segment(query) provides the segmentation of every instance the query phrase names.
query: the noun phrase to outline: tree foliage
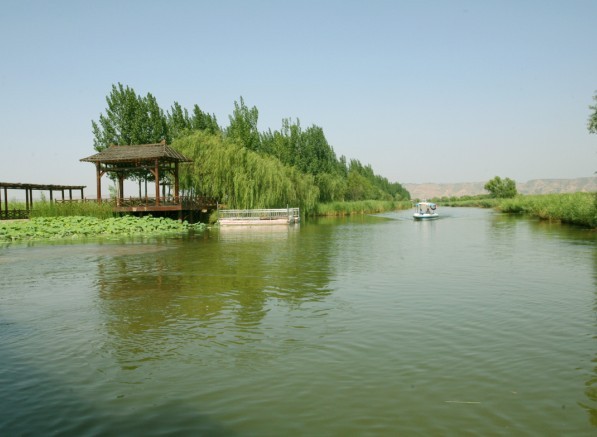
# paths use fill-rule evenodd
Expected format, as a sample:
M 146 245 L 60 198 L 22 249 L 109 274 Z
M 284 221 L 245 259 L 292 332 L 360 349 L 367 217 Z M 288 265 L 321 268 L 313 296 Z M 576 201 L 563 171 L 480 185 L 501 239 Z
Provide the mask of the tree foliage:
M 226 130 L 226 136 L 230 138 L 249 150 L 256 151 L 260 151 L 260 137 L 257 125 L 258 121 L 258 111 L 256 107 L 248 108 L 241 96 L 240 103 L 234 101 L 234 107 L 233 114 L 229 116 L 230 124 Z
M 98 152 L 112 145 L 128 145 L 157 143 L 168 138 L 168 130 L 167 121 L 163 111 L 159 106 L 154 96 L 149 93 L 144 97 L 137 95 L 133 89 L 118 82 L 118 86 L 113 85 L 111 93 L 106 98 L 107 106 L 105 115 L 101 114 L 98 122 L 92 121 L 92 130 L 94 137 L 94 147 Z
M 588 120 L 588 124 L 587 126 L 590 133 L 597 134 L 597 90 L 594 95 L 592 100 L 596 101 L 594 105 L 590 105 L 589 108 L 593 111 Z
M 514 198 L 517 194 L 516 184 L 515 181 L 507 177 L 503 179 L 498 176 L 496 176 L 484 185 L 484 189 L 490 192 L 490 196 L 494 198 Z
M 337 157 L 322 128 L 315 125 L 303 129 L 299 120 L 283 119 L 280 130 L 259 133 L 258 126 L 259 113 L 256 107 L 249 107 L 241 96 L 239 102 L 235 101 L 228 128 L 220 128 L 214 115 L 205 112 L 196 104 L 191 114 L 176 101 L 165 114 L 150 92 L 145 97 L 138 95 L 131 87 L 117 83 L 106 98 L 107 106 L 105 114 L 101 114 L 98 122 L 92 121 L 95 149 L 100 151 L 112 144 L 123 145 L 156 143 L 164 140 L 180 148 L 182 153 L 195 161 L 182 172 L 181 187 L 217 198 L 234 207 L 277 207 L 288 204 L 298 204 L 309 209 L 318 202 L 374 200 L 409 200 L 411 195 L 398 183 L 392 183 L 380 175 L 376 175 L 370 165 L 363 166 L 358 160 L 348 160 L 343 156 Z M 130 175 L 139 180 L 151 180 L 151 175 L 140 172 Z
M 291 167 L 284 166 L 278 159 L 259 154 L 239 144 L 230 138 L 199 131 L 173 141 L 172 146 L 194 161 L 190 164 L 181 168 L 181 185 L 194 192 L 216 198 L 231 208 L 269 208 L 290 205 L 298 205 L 307 211 L 314 209 L 318 196 L 318 190 L 311 175 L 304 174 Z

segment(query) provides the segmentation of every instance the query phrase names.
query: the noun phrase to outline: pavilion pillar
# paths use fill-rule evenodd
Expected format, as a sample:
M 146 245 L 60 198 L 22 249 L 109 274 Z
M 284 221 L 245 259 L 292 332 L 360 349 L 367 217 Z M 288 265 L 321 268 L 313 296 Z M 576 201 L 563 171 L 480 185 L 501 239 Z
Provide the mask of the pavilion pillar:
M 101 200 L 101 175 L 102 177 L 100 161 L 99 163 L 98 161 L 96 164 L 96 173 L 97 193 L 97 202 L 99 203 L 103 202 Z
M 155 161 L 155 182 L 156 202 L 156 206 L 160 206 L 160 196 L 159 175 L 159 161 L 157 158 Z
M 124 197 L 123 191 L 124 187 L 124 176 L 122 173 L 118 173 L 118 185 L 117 202 L 117 206 L 122 206 L 122 204 Z
M 62 200 L 64 203 L 65 197 L 65 190 L 63 189 L 62 188 L 61 193 Z
M 84 199 L 84 191 L 82 187 L 81 190 L 81 199 Z
M 4 194 L 5 210 L 8 214 L 8 202 L 7 187 L 4 187 Z
M 50 203 L 52 203 L 53 199 L 53 190 L 50 189 L 49 193 L 50 195 Z
M 2 219 L 2 192 L 0 189 L 0 219 Z
M 178 162 L 175 162 L 174 173 L 174 183 L 175 181 L 174 193 L 175 203 L 179 204 L 179 166 Z
M 72 189 L 69 189 L 69 200 L 72 200 Z

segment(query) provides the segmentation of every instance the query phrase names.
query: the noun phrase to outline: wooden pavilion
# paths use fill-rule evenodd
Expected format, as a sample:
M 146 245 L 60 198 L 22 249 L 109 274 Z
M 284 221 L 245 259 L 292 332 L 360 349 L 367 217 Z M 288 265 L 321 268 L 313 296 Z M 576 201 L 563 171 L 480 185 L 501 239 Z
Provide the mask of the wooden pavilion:
M 162 143 L 139 145 L 113 145 L 94 155 L 79 160 L 94 163 L 96 167 L 97 193 L 98 202 L 101 202 L 102 195 L 101 188 L 101 179 L 104 174 L 111 173 L 115 175 L 118 182 L 118 190 L 115 211 L 120 212 L 161 212 L 178 211 L 181 219 L 184 211 L 199 210 L 205 212 L 209 209 L 213 209 L 211 200 L 198 197 L 180 196 L 179 177 L 179 167 L 181 163 L 187 163 L 192 161 L 163 142 Z M 147 197 L 147 192 L 144 198 L 124 198 L 124 180 L 132 175 L 142 177 L 150 174 L 155 181 L 155 197 Z M 173 187 L 173 195 L 160 194 L 160 181 L 167 177 Z

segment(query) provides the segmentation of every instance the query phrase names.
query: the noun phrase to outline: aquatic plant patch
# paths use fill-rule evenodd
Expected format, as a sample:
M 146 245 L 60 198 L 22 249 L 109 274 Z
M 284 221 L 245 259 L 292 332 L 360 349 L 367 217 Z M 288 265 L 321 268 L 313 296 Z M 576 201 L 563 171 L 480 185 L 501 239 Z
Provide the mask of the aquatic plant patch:
M 155 218 L 148 216 L 142 218 L 131 216 L 117 217 L 102 219 L 94 217 L 72 216 L 64 217 L 40 217 L 29 220 L 5 222 L 0 222 L 0 242 L 6 242 L 24 240 L 57 239 L 73 239 L 98 236 L 140 236 L 187 232 L 191 230 L 202 230 L 207 226 L 203 224 L 193 225 L 175 220 L 164 218 Z

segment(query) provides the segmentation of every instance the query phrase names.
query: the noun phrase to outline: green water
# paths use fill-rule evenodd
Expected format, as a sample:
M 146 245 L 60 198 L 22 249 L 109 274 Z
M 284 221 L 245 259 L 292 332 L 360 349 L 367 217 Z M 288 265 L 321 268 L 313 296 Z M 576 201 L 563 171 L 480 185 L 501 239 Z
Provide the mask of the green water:
M 501 215 L 488 210 L 443 208 L 439 221 L 414 223 L 409 212 L 303 223 L 299 226 L 216 230 L 186 238 L 21 245 L 0 248 L 0 435 L 204 435 L 227 436 L 330 435 L 595 435 L 597 431 L 597 354 L 596 233 L 589 231 Z

